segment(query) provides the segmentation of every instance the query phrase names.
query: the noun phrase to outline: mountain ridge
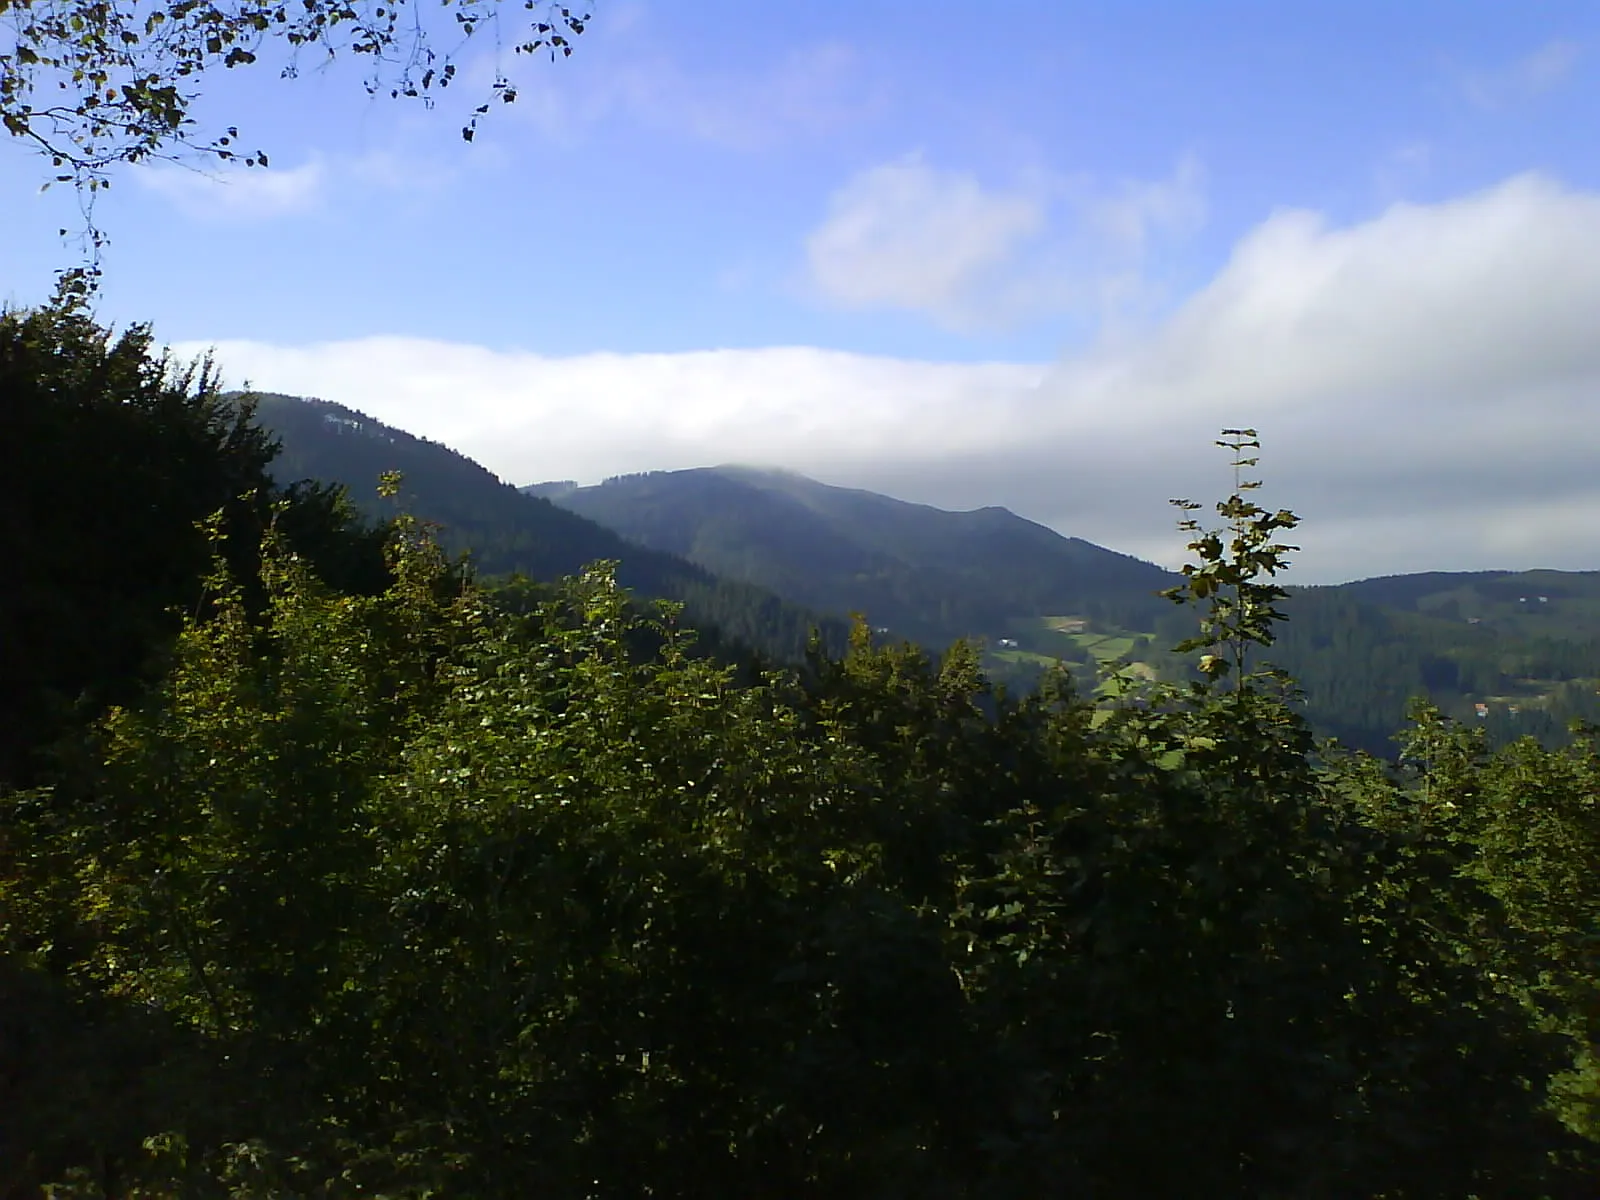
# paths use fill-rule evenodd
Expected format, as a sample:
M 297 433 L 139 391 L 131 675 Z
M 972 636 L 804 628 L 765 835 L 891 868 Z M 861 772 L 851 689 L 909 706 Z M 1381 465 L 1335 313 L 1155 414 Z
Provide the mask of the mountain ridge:
M 998 506 L 954 512 L 861 489 L 827 485 L 796 472 L 729 465 L 618 476 L 588 488 L 536 483 L 530 490 L 650 548 L 678 555 L 724 577 L 755 583 L 824 611 L 862 611 L 874 623 L 937 647 L 962 636 L 996 635 L 1017 615 L 1043 615 L 1089 608 L 1148 619 L 1160 603 L 1155 595 L 1176 578 L 1156 565 L 1056 532 Z
M 1091 689 L 1108 666 L 1175 682 L 1192 677 L 1192 663 L 1167 649 L 1195 632 L 1195 614 L 1158 596 L 1180 578 L 1150 563 L 1056 532 L 996 505 L 954 513 L 860 489 L 835 488 L 798 474 L 739 465 L 639 473 L 585 488 L 568 479 L 516 489 L 459 453 L 330 402 L 265 395 L 257 417 L 284 445 L 274 474 L 344 484 L 366 512 L 384 515 L 371 487 L 384 469 L 401 469 L 408 508 L 441 524 L 447 547 L 469 550 L 485 573 L 521 572 L 545 580 L 575 572 L 596 558 L 618 559 L 620 580 L 638 594 L 682 601 L 687 622 L 779 662 L 802 661 L 812 626 L 821 626 L 830 649 L 842 647 L 847 613 L 862 612 L 878 632 L 938 650 L 959 636 L 977 640 L 993 680 L 1024 689 L 1059 661 Z M 1315 728 L 1371 752 L 1392 757 L 1391 737 L 1413 696 L 1428 696 L 1453 718 L 1481 725 L 1495 744 L 1530 734 L 1553 743 L 1573 718 L 1600 719 L 1600 572 L 1423 572 L 1373 577 L 1336 585 L 1292 586 L 1269 658 L 1296 678 Z
M 397 512 L 396 502 L 380 500 L 374 489 L 381 474 L 397 469 L 403 478 L 398 504 L 416 516 L 439 525 L 441 542 L 452 552 L 470 552 L 475 568 L 488 575 L 522 574 L 543 582 L 574 574 L 596 560 L 616 560 L 618 581 L 640 596 L 681 601 L 692 624 L 775 661 L 800 662 L 814 627 L 821 631 L 825 645 L 843 646 L 844 623 L 803 609 L 762 588 L 722 579 L 687 560 L 629 542 L 613 531 L 539 497 L 523 493 L 471 459 L 442 444 L 409 434 L 353 409 L 329 401 L 270 393 L 253 393 L 257 422 L 277 436 L 281 450 L 271 469 L 279 480 L 310 478 L 344 486 L 358 510 L 379 519 Z

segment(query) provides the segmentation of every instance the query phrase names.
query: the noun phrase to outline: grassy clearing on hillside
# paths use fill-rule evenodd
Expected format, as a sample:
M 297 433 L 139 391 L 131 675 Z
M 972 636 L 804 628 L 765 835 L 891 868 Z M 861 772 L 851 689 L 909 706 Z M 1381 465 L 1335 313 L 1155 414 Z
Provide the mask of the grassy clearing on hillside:
M 1120 659 L 1130 651 L 1137 640 L 1136 635 L 1118 631 L 1104 634 L 1090 633 L 1070 635 L 1074 641 L 1102 662 Z
M 1051 631 L 1070 634 L 1088 632 L 1090 625 L 1089 620 L 1084 617 L 1068 615 L 1064 616 L 1046 616 L 1037 619 L 1039 626 Z
M 1158 676 L 1148 663 L 1126 661 L 1126 657 L 1145 634 L 1120 628 L 1092 628 L 1086 618 L 1071 616 L 1045 616 L 1012 621 L 1012 634 L 1022 645 L 1000 648 L 987 646 L 985 657 L 996 668 L 1007 666 L 1047 669 L 1060 665 L 1072 671 L 1091 696 L 1103 699 L 1114 696 L 1116 689 L 1104 672 L 1113 668 L 1124 676 L 1152 682 Z
M 1084 618 L 1073 616 L 1044 616 L 1032 623 L 1034 628 L 1044 630 L 1092 655 L 1099 663 L 1120 659 L 1131 651 L 1138 640 L 1150 634 L 1115 627 L 1107 629 L 1094 627 Z
M 1016 649 L 989 650 L 989 657 L 1011 663 L 1028 663 L 1046 667 L 1051 667 L 1062 661 L 1058 658 L 1026 650 Z

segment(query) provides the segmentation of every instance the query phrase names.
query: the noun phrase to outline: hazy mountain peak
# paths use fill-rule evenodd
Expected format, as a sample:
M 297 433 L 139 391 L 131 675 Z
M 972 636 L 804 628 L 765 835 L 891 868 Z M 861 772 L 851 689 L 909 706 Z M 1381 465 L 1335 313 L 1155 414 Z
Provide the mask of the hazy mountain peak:
M 993 635 L 1015 617 L 1080 612 L 1095 604 L 1130 617 L 1160 607 L 1154 594 L 1171 580 L 1161 568 L 1053 531 L 996 506 L 957 513 L 860 489 L 826 484 L 794 471 L 739 464 L 618 477 L 596 486 L 545 495 L 641 544 L 688 559 L 721 576 L 757 584 L 825 612 L 865 612 L 874 624 L 934 645 L 962 635 Z
M 579 486 L 575 480 L 558 480 L 541 482 L 522 486 L 518 490 L 527 495 L 537 496 L 552 500 L 577 490 Z

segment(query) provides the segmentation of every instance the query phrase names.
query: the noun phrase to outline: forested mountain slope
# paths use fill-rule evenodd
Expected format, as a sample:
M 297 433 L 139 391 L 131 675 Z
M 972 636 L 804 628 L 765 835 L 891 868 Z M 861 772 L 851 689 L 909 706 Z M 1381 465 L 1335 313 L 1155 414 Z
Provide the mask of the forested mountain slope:
M 344 485 L 359 508 L 378 516 L 393 515 L 396 505 L 441 527 L 441 540 L 455 552 L 469 551 L 478 570 L 493 576 L 516 572 L 543 582 L 574 574 L 595 560 L 618 560 L 618 582 L 639 595 L 683 601 L 689 621 L 774 659 L 793 662 L 802 655 L 812 627 L 821 626 L 828 641 L 840 645 L 843 627 L 746 582 L 725 580 L 685 559 L 628 541 L 611 530 L 538 497 L 521 494 L 475 462 L 445 446 L 410 435 L 343 406 L 319 400 L 264 393 L 257 397 L 257 421 L 281 440 L 281 451 L 272 469 L 280 480 L 308 478 Z M 375 493 L 379 476 L 397 469 L 404 477 L 397 501 L 382 502 Z
M 1148 625 L 1165 605 L 1155 593 L 1174 582 L 1169 573 L 1154 565 L 1053 531 L 998 507 L 956 513 L 856 489 L 829 486 L 795 473 L 733 466 L 617 477 L 595 487 L 543 484 L 527 488 L 647 546 L 684 557 L 722 576 L 752 582 L 822 611 L 865 613 L 872 624 L 936 646 L 963 636 L 1000 637 L 1017 617 L 1080 612 L 1119 625 Z
M 1341 585 L 1335 589 L 1339 594 L 1410 613 L 1420 614 L 1456 625 L 1463 623 L 1489 631 L 1540 639 L 1589 641 L 1600 633 L 1600 571 L 1575 572 L 1535 570 L 1519 572 L 1497 571 L 1450 573 L 1436 572 L 1374 578 Z
M 1600 721 L 1600 572 L 1522 572 L 1427 573 L 1362 580 L 1335 587 L 1296 589 L 1285 608 L 1291 619 L 1280 629 L 1277 656 L 1305 690 L 1311 710 L 1327 725 L 1340 726 L 1360 744 L 1396 727 L 1411 696 L 1426 695 L 1455 719 L 1482 724 L 1496 745 L 1530 734 L 1548 743 L 1562 742 L 1573 719 Z
M 1102 668 L 1122 662 L 1143 675 L 1175 680 L 1192 676 L 1192 663 L 1169 648 L 1194 633 L 1194 615 L 1158 597 L 1174 578 L 1158 567 L 1055 532 L 998 508 L 953 513 L 864 491 L 831 487 L 793 473 L 728 466 L 620 477 L 591 488 L 555 482 L 526 488 L 656 549 L 683 556 L 724 576 L 756 582 L 798 602 L 832 612 L 865 611 L 873 625 L 938 647 L 959 636 L 975 636 L 986 648 L 985 668 L 1013 686 L 1028 686 L 1052 661 L 1066 662 L 1090 688 Z M 1482 726 L 1496 745 L 1530 734 L 1552 744 L 1563 741 L 1572 718 L 1600 719 L 1600 573 L 1530 572 L 1418 573 L 1332 587 L 1292 588 L 1270 658 L 1293 675 L 1317 731 L 1387 757 L 1413 699 L 1427 697 L 1452 716 Z
M 446 545 L 471 552 L 481 571 L 554 579 L 601 558 L 621 560 L 620 581 L 638 594 L 683 600 L 691 622 L 775 659 L 797 661 L 813 624 L 821 621 L 835 646 L 846 614 L 862 611 L 879 630 L 936 648 L 967 635 L 984 646 L 986 670 L 1012 687 L 1028 688 L 1055 661 L 1067 662 L 1090 689 L 1102 668 L 1121 663 L 1149 677 L 1189 678 L 1192 664 L 1169 648 L 1194 632 L 1192 614 L 1159 598 L 1175 577 L 1154 565 L 1057 533 L 998 508 L 953 513 L 865 491 L 832 487 L 793 473 L 732 466 L 621 477 L 592 488 L 554 482 L 517 490 L 449 448 L 419 439 L 335 404 L 266 395 L 258 417 L 284 444 L 273 470 L 281 480 L 311 478 L 343 484 L 367 511 L 383 515 L 373 484 L 385 469 L 404 472 L 403 505 L 442 526 Z M 1551 745 L 1565 740 L 1572 719 L 1600 719 L 1600 572 L 1431 572 L 1364 580 L 1334 587 L 1292 588 L 1270 658 L 1293 674 L 1317 732 L 1387 757 L 1412 700 L 1425 696 L 1453 718 L 1481 726 L 1496 745 L 1530 734 Z
M 1600 573 L 1531 572 L 1433 573 L 1365 580 L 1337 586 L 1293 588 L 1281 607 L 1288 619 L 1276 628 L 1277 640 L 1266 657 L 1289 672 L 1303 693 L 1307 715 L 1320 732 L 1386 757 L 1396 752 L 1392 733 L 1403 724 L 1411 701 L 1424 696 L 1454 719 L 1484 728 L 1491 744 L 1502 745 L 1529 734 L 1550 745 L 1565 742 L 1572 720 L 1600 720 Z M 1181 674 L 1185 666 L 1164 650 L 1191 629 L 1186 615 L 1175 611 L 1159 621 L 1143 658 L 1166 678 Z

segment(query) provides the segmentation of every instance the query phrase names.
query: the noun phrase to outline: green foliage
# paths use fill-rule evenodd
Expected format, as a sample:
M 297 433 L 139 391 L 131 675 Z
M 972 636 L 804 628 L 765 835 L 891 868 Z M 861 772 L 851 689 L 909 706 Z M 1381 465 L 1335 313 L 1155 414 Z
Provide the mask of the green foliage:
M 361 530 L 336 489 L 306 482 L 279 489 L 268 474 L 275 441 L 253 422 L 251 410 L 222 399 L 209 363 L 179 364 L 152 352 L 149 330 L 137 326 L 113 337 L 70 300 L 47 309 L 0 313 L 0 477 L 5 478 L 6 500 L 0 522 L 0 560 L 7 564 L 6 586 L 0 590 L 0 783 L 31 781 L 41 765 L 34 752 L 71 723 L 93 716 L 103 704 L 133 700 L 142 681 L 160 673 L 160 657 L 186 612 L 195 613 L 211 552 L 200 524 L 219 511 L 237 535 L 226 544 L 234 572 L 258 600 L 254 554 L 260 533 L 270 521 L 336 586 L 355 591 L 380 586 L 382 532 Z
M 1250 646 L 1270 646 L 1275 638 L 1275 626 L 1285 615 L 1274 606 L 1288 596 L 1287 591 L 1269 580 L 1288 565 L 1286 555 L 1299 547 L 1274 541 L 1280 531 L 1293 529 L 1300 521 L 1286 509 L 1271 514 L 1245 495 L 1261 486 L 1259 480 L 1243 480 L 1242 471 L 1255 467 L 1259 460 L 1244 451 L 1261 447 L 1254 429 L 1227 429 L 1216 444 L 1232 452 L 1235 492 L 1216 507 L 1227 524 L 1224 529 L 1205 530 L 1191 517 L 1180 522 L 1180 530 L 1195 535 L 1188 547 L 1199 559 L 1182 567 L 1185 582 L 1162 593 L 1177 602 L 1208 602 L 1198 634 L 1175 647 L 1179 653 L 1200 649 L 1207 651 L 1199 660 L 1199 671 L 1208 679 L 1217 681 L 1231 672 L 1241 696 L 1247 687 L 1247 653 Z M 1201 507 L 1185 499 L 1171 502 L 1186 513 Z
M 1600 1159 L 1549 1107 L 1578 1129 L 1583 1074 L 1572 1066 L 1590 969 L 1593 759 L 1529 749 L 1495 774 L 1448 729 L 1418 726 L 1425 773 L 1413 782 L 1359 757 L 1320 764 L 1302 718 L 1242 668 L 1230 688 L 1126 685 L 1102 715 L 1058 673 L 1030 697 L 993 696 L 968 644 L 936 659 L 857 624 L 842 657 L 818 647 L 804 673 L 750 680 L 700 655 L 676 605 L 642 612 L 602 564 L 563 584 L 484 589 L 460 577 L 423 522 L 403 516 L 389 529 L 386 586 L 362 594 L 331 586 L 281 528 L 267 521 L 241 555 L 226 519 L 211 523 L 207 585 L 158 683 L 90 730 L 53 786 L 0 796 L 0 1026 L 37 1040 L 2 1046 L 0 1168 L 11 1192 L 68 1195 L 564 1196 L 852 1195 L 980 1198 L 1058 1194 L 1441 1197 L 1586 1195 Z M 1224 648 L 1271 641 L 1260 576 L 1285 515 L 1232 508 L 1234 543 L 1200 541 L 1205 626 Z
M 1447 842 L 1459 865 L 1459 875 L 1487 893 L 1505 927 L 1492 938 L 1480 931 L 1473 942 L 1503 989 L 1524 1004 L 1540 1026 L 1566 1038 L 1567 1069 L 1555 1084 L 1555 1106 L 1565 1123 L 1593 1141 L 1600 1141 L 1600 983 L 1600 896 L 1596 868 L 1600 861 L 1600 758 L 1591 728 L 1567 746 L 1551 750 L 1526 737 L 1490 753 L 1484 730 L 1454 724 L 1431 705 L 1418 704 L 1402 740 L 1405 774 L 1384 773 L 1368 760 L 1355 768 L 1347 761 L 1340 770 L 1369 812 L 1405 815 L 1411 827 Z
M 733 690 L 726 670 L 693 658 L 667 613 L 655 625 L 663 650 L 649 663 L 630 658 L 628 601 L 604 574 L 590 574 L 527 616 L 499 612 L 473 589 L 442 599 L 438 552 L 402 529 L 393 588 L 368 600 L 326 592 L 294 557 L 268 546 L 270 605 L 260 628 L 220 575 L 214 618 L 185 631 L 172 678 L 148 709 L 115 713 L 100 735 L 102 770 L 75 792 L 19 798 L 7 823 L 32 851 L 13 867 L 5 933 L 12 951 L 126 1001 L 170 1014 L 250 1069 L 249 1091 L 168 1114 L 196 1172 L 221 1170 L 233 1145 L 268 1146 L 282 1186 L 368 1192 L 571 1193 L 582 1178 L 606 1194 L 635 1195 L 650 1181 L 671 1181 L 675 1194 L 750 1194 L 764 1178 L 909 1170 L 923 1129 L 938 1125 L 910 1073 L 928 1051 L 901 1002 L 944 979 L 937 928 L 906 899 L 878 851 L 850 831 L 876 826 L 895 839 L 858 764 L 832 755 L 772 684 Z

